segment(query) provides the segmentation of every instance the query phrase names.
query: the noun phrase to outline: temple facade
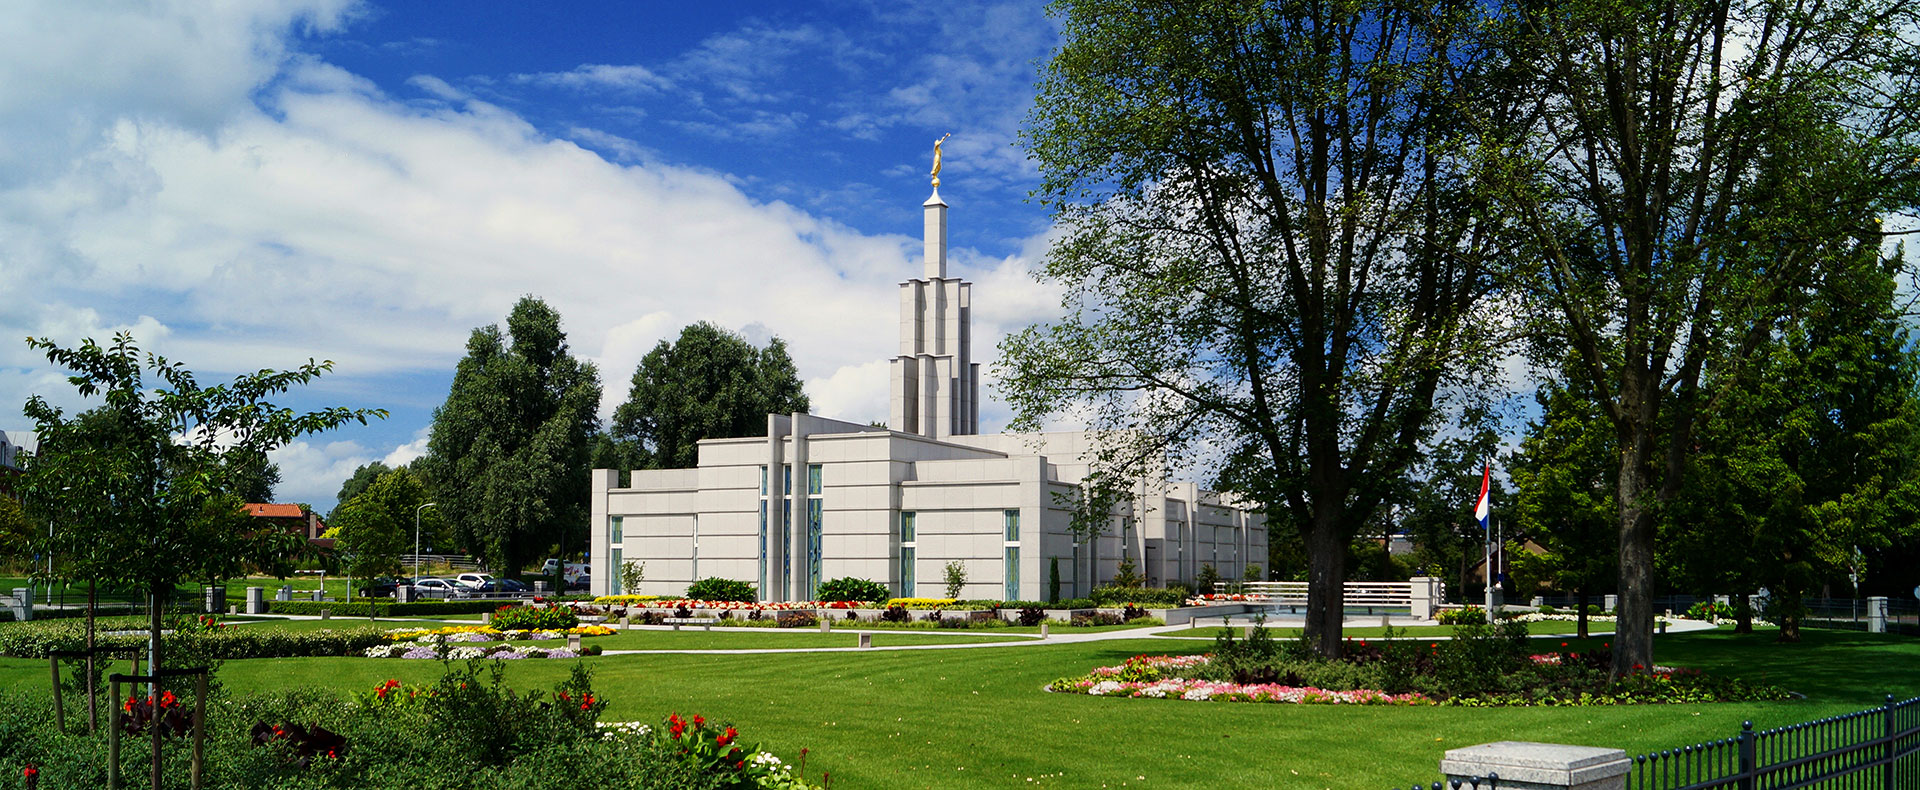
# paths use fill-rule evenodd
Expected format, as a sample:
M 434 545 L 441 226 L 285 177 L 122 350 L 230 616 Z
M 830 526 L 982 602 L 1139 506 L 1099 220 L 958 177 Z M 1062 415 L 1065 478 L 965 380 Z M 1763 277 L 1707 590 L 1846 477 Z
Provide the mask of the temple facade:
M 901 283 L 898 354 L 890 362 L 890 423 L 887 429 L 797 413 L 768 415 L 766 435 L 700 441 L 697 468 L 631 471 L 629 486 L 620 488 L 620 470 L 594 469 L 591 496 L 591 580 L 596 595 L 624 592 L 623 563 L 641 562 L 640 593 L 679 596 L 698 578 L 718 577 L 751 582 L 763 601 L 811 601 L 823 581 L 850 576 L 882 582 L 898 597 L 943 597 L 950 564 L 965 577 L 960 598 L 1046 601 L 1057 583 L 1060 598 L 1080 597 L 1111 580 L 1122 561 L 1130 560 L 1151 585 L 1191 581 L 1209 564 L 1224 578 L 1240 579 L 1250 565 L 1264 569 L 1268 545 L 1264 518 L 1219 494 L 1160 476 L 1140 479 L 1098 535 L 1075 535 L 1071 509 L 1098 437 L 1090 432 L 979 435 L 980 370 L 971 345 L 971 283 L 947 275 L 947 206 L 936 189 L 924 205 L 924 276 Z

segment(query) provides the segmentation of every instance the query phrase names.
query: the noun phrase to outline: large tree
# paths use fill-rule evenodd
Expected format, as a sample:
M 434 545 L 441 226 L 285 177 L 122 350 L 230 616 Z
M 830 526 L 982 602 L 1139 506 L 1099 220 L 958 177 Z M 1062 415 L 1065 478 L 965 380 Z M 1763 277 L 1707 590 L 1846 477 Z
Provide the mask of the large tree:
M 784 341 L 776 337 L 758 349 L 744 337 L 705 321 L 685 327 L 675 342 L 662 341 L 641 360 L 632 377 L 628 398 L 615 412 L 609 435 L 620 452 L 596 458 L 596 463 L 619 463 L 618 468 L 690 468 L 698 465 L 697 444 L 700 439 L 741 437 L 764 434 L 767 415 L 809 411 L 810 403 Z
M 1348 543 L 1389 497 L 1453 395 L 1469 397 L 1495 322 L 1468 320 L 1502 242 L 1499 224 L 1483 221 L 1483 203 L 1447 139 L 1481 91 L 1458 78 L 1479 56 L 1460 44 L 1481 6 L 1468 2 L 1353 4 L 1249 0 L 1179 0 L 1148 4 L 1116 0 L 1062 0 L 1054 5 L 1064 40 L 1043 74 L 1024 140 L 1044 179 L 1036 197 L 1054 208 L 1058 237 L 1039 275 L 1064 287 L 1066 318 L 1012 335 L 1002 346 L 1001 374 L 1020 429 L 1035 429 L 1055 414 L 1083 415 L 1106 434 L 1089 487 L 1109 490 L 1183 464 L 1221 470 L 1218 485 L 1265 509 L 1271 529 L 1299 531 L 1310 559 L 1307 636 L 1326 656 L 1339 654 Z
M 350 577 L 369 581 L 381 575 L 399 575 L 404 572 L 400 560 L 402 554 L 410 553 L 414 544 L 416 527 L 429 535 L 438 527 L 441 517 L 437 508 L 421 509 L 430 499 L 424 484 L 407 469 L 387 471 L 352 499 L 341 504 L 334 512 L 332 524 L 340 530 L 336 549 Z
M 1879 245 L 1878 217 L 1914 204 L 1916 114 L 1911 82 L 1920 58 L 1919 9 L 1908 0 L 1808 4 L 1786 0 L 1683 0 L 1623 4 L 1609 0 L 1510 0 L 1490 32 L 1503 50 L 1510 76 L 1501 83 L 1525 113 L 1487 116 L 1479 152 L 1489 190 L 1530 231 L 1541 263 L 1516 287 L 1532 297 L 1545 359 L 1556 362 L 1570 351 L 1583 384 L 1613 428 L 1617 473 L 1620 622 L 1614 650 L 1616 672 L 1652 663 L 1655 530 L 1661 507 L 1681 493 L 1694 436 L 1731 393 L 1750 383 L 1752 363 L 1782 319 L 1801 308 L 1826 271 L 1858 245 Z
M 428 478 L 456 541 L 497 571 L 517 579 L 522 567 L 548 549 L 585 547 L 590 493 L 588 454 L 598 424 L 597 411 L 601 390 L 596 368 L 571 356 L 559 314 L 540 299 L 525 296 L 511 309 L 504 332 L 495 324 L 473 330 L 447 399 L 434 415 L 427 455 L 416 462 Z
M 1548 551 L 1543 557 L 1523 559 L 1529 574 L 1575 594 L 1579 636 L 1588 634 L 1587 607 L 1590 594 L 1610 587 L 1616 572 L 1617 540 L 1617 460 L 1614 456 L 1612 426 L 1599 413 L 1591 396 L 1550 382 L 1535 392 L 1541 416 L 1528 425 L 1519 450 L 1508 465 L 1517 489 L 1515 510 L 1519 529 Z
M 380 460 L 359 466 L 343 483 L 337 493 L 334 509 L 327 515 L 330 523 L 343 505 L 365 491 L 382 476 L 394 470 Z
M 1920 364 L 1895 305 L 1899 257 L 1882 260 L 1874 248 L 1860 249 L 1856 267 L 1829 273 L 1809 310 L 1791 320 L 1754 363 L 1753 383 L 1729 393 L 1715 420 L 1697 432 L 1687 488 L 1670 510 L 1665 526 L 1678 534 L 1664 549 L 1665 565 L 1682 571 L 1678 576 L 1742 596 L 1764 586 L 1770 591 L 1769 614 L 1780 626 L 1780 641 L 1798 641 L 1803 598 L 1835 579 L 1843 581 L 1860 551 L 1879 551 L 1913 538 L 1920 515 Z

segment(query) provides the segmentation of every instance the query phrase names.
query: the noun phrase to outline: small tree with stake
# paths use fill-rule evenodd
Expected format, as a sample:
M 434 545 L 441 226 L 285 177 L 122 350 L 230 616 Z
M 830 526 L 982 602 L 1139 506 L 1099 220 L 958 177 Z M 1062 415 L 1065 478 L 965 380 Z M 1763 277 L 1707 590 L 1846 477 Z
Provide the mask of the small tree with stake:
M 90 339 L 75 348 L 64 348 L 49 339 L 28 338 L 28 345 L 71 373 L 68 379 L 82 397 L 102 397 L 105 405 L 71 419 L 38 395 L 28 401 L 25 413 L 63 458 L 25 481 L 22 494 L 37 511 L 74 515 L 45 548 L 74 558 L 85 579 L 136 585 L 146 590 L 149 601 L 149 670 L 157 675 L 163 666 L 160 637 L 162 611 L 176 583 L 232 575 L 245 564 L 271 565 L 300 539 L 283 531 L 253 526 L 228 476 L 227 453 L 261 456 L 296 437 L 387 415 L 384 410 L 332 408 L 301 414 L 266 401 L 331 369 L 331 362 L 310 362 L 292 371 L 261 370 L 220 386 L 202 387 L 183 365 L 140 350 L 129 333 L 120 333 L 104 348 Z M 160 787 L 160 728 L 154 728 L 152 787 Z

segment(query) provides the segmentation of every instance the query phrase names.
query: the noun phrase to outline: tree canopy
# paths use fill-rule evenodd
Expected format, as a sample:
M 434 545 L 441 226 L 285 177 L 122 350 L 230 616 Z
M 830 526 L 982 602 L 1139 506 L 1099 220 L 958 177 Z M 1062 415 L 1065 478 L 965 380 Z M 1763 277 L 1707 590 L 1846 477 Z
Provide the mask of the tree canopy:
M 1141 4 L 1116 0 L 1064 0 L 1054 5 L 1063 39 L 1042 77 L 1023 139 L 1043 178 L 1037 197 L 1052 207 L 1061 236 L 1048 252 L 1039 276 L 1064 287 L 1066 318 L 1014 334 L 1003 343 L 1000 371 L 1018 430 L 1038 428 L 1050 416 L 1072 410 L 1109 432 L 1089 487 L 1124 486 L 1158 466 L 1196 465 L 1218 472 L 1218 485 L 1265 509 L 1272 530 L 1299 530 L 1310 558 L 1307 636 L 1323 654 L 1338 655 L 1348 543 L 1387 501 L 1449 405 L 1492 390 L 1475 386 L 1501 323 L 1468 320 L 1491 285 L 1490 265 L 1506 244 L 1500 224 L 1488 222 L 1467 161 L 1447 144 L 1478 90 L 1460 78 L 1480 55 L 1461 44 L 1479 5 L 1462 2 L 1374 5 L 1202 0 Z
M 383 473 L 359 494 L 336 509 L 333 524 L 339 531 L 337 552 L 344 560 L 347 573 L 354 578 L 367 579 L 385 575 L 401 575 L 405 571 L 400 562 L 401 555 L 411 553 L 416 525 L 427 534 L 438 527 L 441 518 L 436 508 L 419 509 L 430 501 L 426 486 L 406 468 Z
M 1660 509 L 1680 494 L 1696 435 L 1749 379 L 1782 318 L 1802 310 L 1826 274 L 1859 247 L 1877 248 L 1883 236 L 1875 219 L 1914 205 L 1920 162 L 1912 81 L 1920 62 L 1920 42 L 1912 37 L 1920 11 L 1904 0 L 1806 4 L 1781 0 L 1693 0 L 1625 5 L 1604 0 L 1514 0 L 1503 5 L 1487 31 L 1505 75 L 1495 85 L 1509 100 L 1472 123 L 1482 179 L 1499 204 L 1529 232 L 1538 266 L 1517 267 L 1511 288 L 1537 322 L 1538 357 L 1554 365 L 1571 353 L 1574 372 L 1613 428 L 1617 475 L 1620 622 L 1614 652 L 1616 673 L 1652 663 L 1655 533 Z
M 119 334 L 104 348 L 90 339 L 66 349 L 47 339 L 29 338 L 28 345 L 73 374 L 68 378 L 82 397 L 101 397 L 104 405 L 71 418 L 36 394 L 24 409 L 36 423 L 40 446 L 27 462 L 18 487 L 29 513 L 59 521 L 53 536 L 39 544 L 59 558 L 69 578 L 133 584 L 146 589 L 153 602 L 153 666 L 158 669 L 159 606 L 178 582 L 237 576 L 247 564 L 274 566 L 305 544 L 302 537 L 255 524 L 245 513 L 232 455 L 255 459 L 296 437 L 387 414 L 383 410 L 335 407 L 301 414 L 267 400 L 331 370 L 331 362 L 310 362 L 290 371 L 263 370 L 217 386 L 202 386 L 185 366 L 141 351 L 128 333 Z
M 662 341 L 641 360 L 632 377 L 627 400 L 615 411 L 609 435 L 620 451 L 596 460 L 596 465 L 620 464 L 612 468 L 690 468 L 698 465 L 697 442 L 703 439 L 763 435 L 768 415 L 810 411 L 810 403 L 784 341 L 776 337 L 758 349 L 744 337 L 705 321 L 685 327 L 674 342 Z
M 585 547 L 590 490 L 588 456 L 598 424 L 597 411 L 601 393 L 597 368 L 571 356 L 558 312 L 532 296 L 522 298 L 509 313 L 504 333 L 497 324 L 473 330 L 445 403 L 434 412 L 428 454 L 414 463 L 432 482 L 434 495 L 457 543 L 498 571 L 515 578 L 528 561 L 555 547 Z

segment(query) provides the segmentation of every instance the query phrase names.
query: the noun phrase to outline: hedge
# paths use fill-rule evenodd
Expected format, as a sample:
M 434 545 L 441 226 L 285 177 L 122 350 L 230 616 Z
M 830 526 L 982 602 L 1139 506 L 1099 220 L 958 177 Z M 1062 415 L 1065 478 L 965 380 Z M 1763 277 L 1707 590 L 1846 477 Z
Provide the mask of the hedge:
M 1091 600 L 1102 607 L 1115 607 L 1127 604 L 1156 607 L 1182 607 L 1188 594 L 1186 590 L 1181 588 L 1169 589 L 1133 588 L 1102 586 L 1094 589 L 1090 595 Z
M 420 601 L 408 603 L 377 603 L 377 616 L 478 614 L 491 611 L 520 602 L 513 600 L 454 600 L 450 601 Z M 318 615 L 323 610 L 330 610 L 335 617 L 367 617 L 369 604 L 363 600 L 352 602 L 268 601 L 268 612 L 276 614 L 303 615 Z
M 306 632 L 296 632 L 264 626 L 238 626 L 205 631 L 169 633 L 163 637 L 163 649 L 175 662 L 194 659 L 234 660 L 255 658 L 362 655 L 368 647 L 386 644 L 383 627 L 365 626 Z M 81 650 L 85 643 L 85 624 L 71 619 L 42 623 L 21 623 L 0 631 L 0 654 L 16 658 L 45 659 L 49 650 Z M 100 622 L 99 631 L 123 631 L 115 634 L 100 634 L 96 639 L 97 647 L 138 648 L 146 646 L 146 633 L 124 633 L 143 625 L 127 619 L 116 618 Z

